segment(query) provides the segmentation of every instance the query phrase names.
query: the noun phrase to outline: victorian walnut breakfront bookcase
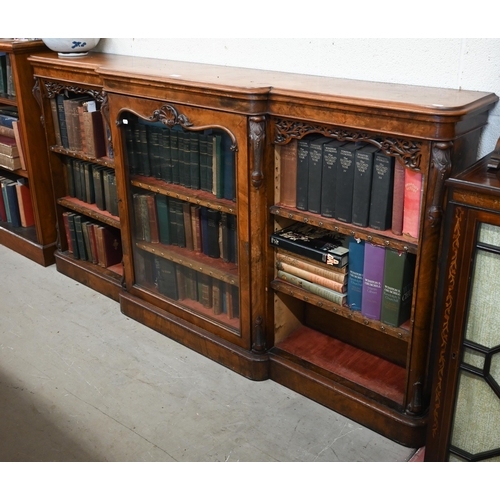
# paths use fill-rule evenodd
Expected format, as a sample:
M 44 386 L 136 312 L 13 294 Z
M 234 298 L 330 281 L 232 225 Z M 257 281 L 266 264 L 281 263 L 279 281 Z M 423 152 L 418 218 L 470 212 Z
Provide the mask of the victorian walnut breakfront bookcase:
M 253 380 L 272 379 L 406 446 L 421 446 L 425 439 L 429 397 L 428 354 L 435 297 L 436 272 L 446 178 L 475 162 L 479 135 L 497 98 L 494 94 L 374 83 L 200 64 L 96 54 L 64 61 L 55 54 L 34 55 L 30 58 L 42 97 L 58 209 L 59 245 L 56 255 L 61 271 L 106 292 L 109 280 L 125 314 Z M 294 168 L 283 160 L 287 146 L 318 138 L 372 148 L 420 177 L 418 233 L 412 236 L 358 225 L 291 204 L 283 199 L 283 186 L 295 178 Z M 409 321 L 391 326 L 360 311 L 324 298 L 284 279 L 279 270 L 282 251 L 271 244 L 273 234 L 291 226 L 307 231 L 319 230 L 404 255 L 411 255 L 415 262 Z M 81 204 L 66 194 L 64 156 L 79 155 L 58 147 L 51 129 L 50 99 L 60 92 L 70 97 L 86 92 L 99 101 L 112 141 L 113 159 L 89 159 L 115 171 L 119 215 L 103 221 L 120 228 L 124 270 L 116 272 L 74 258 L 68 247 L 63 215 L 69 209 L 97 220 L 105 215 L 91 206 Z M 321 188 L 309 192 L 309 200 L 321 196 Z

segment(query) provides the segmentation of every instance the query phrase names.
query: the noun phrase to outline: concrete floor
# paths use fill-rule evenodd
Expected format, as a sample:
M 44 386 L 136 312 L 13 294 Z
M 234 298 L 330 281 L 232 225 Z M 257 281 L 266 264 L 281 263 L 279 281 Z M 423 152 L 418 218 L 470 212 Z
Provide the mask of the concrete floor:
M 117 303 L 72 280 L 57 272 L 55 266 L 44 268 L 0 245 L 0 262 L 2 289 L 0 306 L 0 460 L 10 462 L 215 462 L 403 462 L 411 459 L 416 450 L 403 447 L 271 381 L 252 382 L 215 363 L 121 314 Z

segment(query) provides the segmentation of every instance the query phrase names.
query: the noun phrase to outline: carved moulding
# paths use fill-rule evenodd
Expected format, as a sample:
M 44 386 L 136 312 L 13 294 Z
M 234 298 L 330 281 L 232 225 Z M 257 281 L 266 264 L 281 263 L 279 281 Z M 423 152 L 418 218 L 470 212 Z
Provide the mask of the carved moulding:
M 234 152 L 238 152 L 238 147 L 236 138 L 230 130 L 223 126 L 214 124 L 199 126 L 194 126 L 185 114 L 180 114 L 174 106 L 169 104 L 165 104 L 159 109 L 153 111 L 152 115 L 148 116 L 143 115 L 134 110 L 127 108 L 122 108 L 119 113 L 120 116 L 123 113 L 127 112 L 139 117 L 144 120 L 150 122 L 160 122 L 167 127 L 171 128 L 177 125 L 181 126 L 183 129 L 191 131 L 201 131 L 211 129 L 219 129 L 225 131 L 231 139 L 231 143 L 230 150 Z M 123 120 L 117 120 L 117 125 L 119 126 L 123 124 Z
M 274 142 L 277 144 L 285 144 L 294 139 L 300 139 L 310 133 L 319 133 L 325 136 L 344 141 L 361 141 L 369 143 L 376 146 L 382 151 L 390 156 L 398 157 L 406 167 L 419 171 L 421 162 L 422 152 L 421 154 L 422 143 L 400 138 L 375 136 L 368 132 L 336 128 L 328 125 L 312 124 L 282 119 L 275 119 L 275 137 Z
M 264 179 L 263 168 L 264 147 L 265 137 L 265 128 L 266 124 L 265 117 L 262 116 L 258 117 L 252 117 L 249 121 L 249 135 L 252 152 L 252 159 L 251 166 L 252 170 L 251 175 L 251 181 L 254 188 L 259 189 L 262 184 Z
M 434 187 L 434 191 L 431 205 L 428 211 L 428 218 L 431 222 L 431 227 L 439 227 L 443 216 L 443 208 L 444 184 L 450 173 L 451 169 L 451 153 L 453 142 L 439 142 L 432 145 L 431 164 L 430 174 Z

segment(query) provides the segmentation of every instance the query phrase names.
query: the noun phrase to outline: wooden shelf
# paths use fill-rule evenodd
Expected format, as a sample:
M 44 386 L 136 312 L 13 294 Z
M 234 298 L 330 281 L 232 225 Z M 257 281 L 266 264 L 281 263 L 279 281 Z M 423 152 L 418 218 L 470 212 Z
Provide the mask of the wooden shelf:
M 148 177 L 138 176 L 134 176 L 131 180 L 131 184 L 134 186 L 181 200 L 209 208 L 215 209 L 222 212 L 226 212 L 232 214 L 236 213 L 236 203 L 229 200 L 216 198 L 214 194 L 199 190 L 194 190 L 178 185 L 167 183 L 161 180 Z
M 365 228 L 341 222 L 335 219 L 326 218 L 306 211 L 300 211 L 291 207 L 287 207 L 282 205 L 275 205 L 270 208 L 270 213 L 288 220 L 305 223 L 319 227 L 348 236 L 356 237 L 374 244 L 412 253 L 417 253 L 418 247 L 418 243 L 417 239 L 407 236 L 397 236 L 389 230 L 383 231 L 376 230 L 369 228 Z
M 321 369 L 321 373 L 326 373 L 335 378 L 340 377 L 361 393 L 368 394 L 367 389 L 375 395 L 379 395 L 392 401 L 400 407 L 403 403 L 406 381 L 406 369 L 396 365 L 379 357 L 361 350 L 307 327 L 301 327 L 289 335 L 286 339 L 275 346 L 273 353 L 281 352 L 290 354 L 297 360 L 307 362 L 313 371 L 315 366 Z
M 80 152 L 79 152 L 64 148 L 60 146 L 54 145 L 50 147 L 50 151 L 58 154 L 80 159 L 92 163 L 104 166 L 110 168 L 114 168 L 114 160 L 107 157 L 96 158 L 94 157 L 88 156 Z
M 137 247 L 148 252 L 179 264 L 215 278 L 232 285 L 239 287 L 238 272 L 237 264 L 225 262 L 221 259 L 211 258 L 200 252 L 195 252 L 182 248 L 174 246 L 169 246 L 158 243 L 140 242 L 136 242 Z
M 381 322 L 364 317 L 359 311 L 351 311 L 348 307 L 335 304 L 303 289 L 279 279 L 276 279 L 271 282 L 271 288 L 281 293 L 284 293 L 315 306 L 343 317 L 393 337 L 409 342 L 410 338 L 410 321 L 398 328 L 392 327 Z
M 76 259 L 68 252 L 63 252 L 57 251 L 55 254 L 57 270 L 63 274 L 79 282 L 118 302 L 123 276 L 123 269 L 121 264 L 108 268 L 104 268 L 90 262 Z
M 84 215 L 116 228 L 120 229 L 120 222 L 119 217 L 111 214 L 107 211 L 100 210 L 95 204 L 89 204 L 73 197 L 64 197 L 57 200 L 58 204 L 76 212 L 78 212 Z

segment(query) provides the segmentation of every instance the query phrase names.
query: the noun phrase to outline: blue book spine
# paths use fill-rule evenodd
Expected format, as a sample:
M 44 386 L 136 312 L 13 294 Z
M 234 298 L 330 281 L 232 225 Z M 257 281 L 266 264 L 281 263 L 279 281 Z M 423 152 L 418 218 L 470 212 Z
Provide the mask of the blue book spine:
M 222 140 L 223 162 L 223 187 L 224 193 L 223 198 L 234 201 L 236 200 L 235 165 L 235 159 L 234 152 L 230 150 L 231 144 L 231 140 L 227 134 L 223 134 Z
M 348 300 L 348 304 L 351 310 L 360 311 L 362 302 L 363 277 L 364 265 L 364 258 L 365 242 L 362 240 L 358 240 L 353 237 L 350 237 L 349 242 L 349 268 L 347 294 Z

